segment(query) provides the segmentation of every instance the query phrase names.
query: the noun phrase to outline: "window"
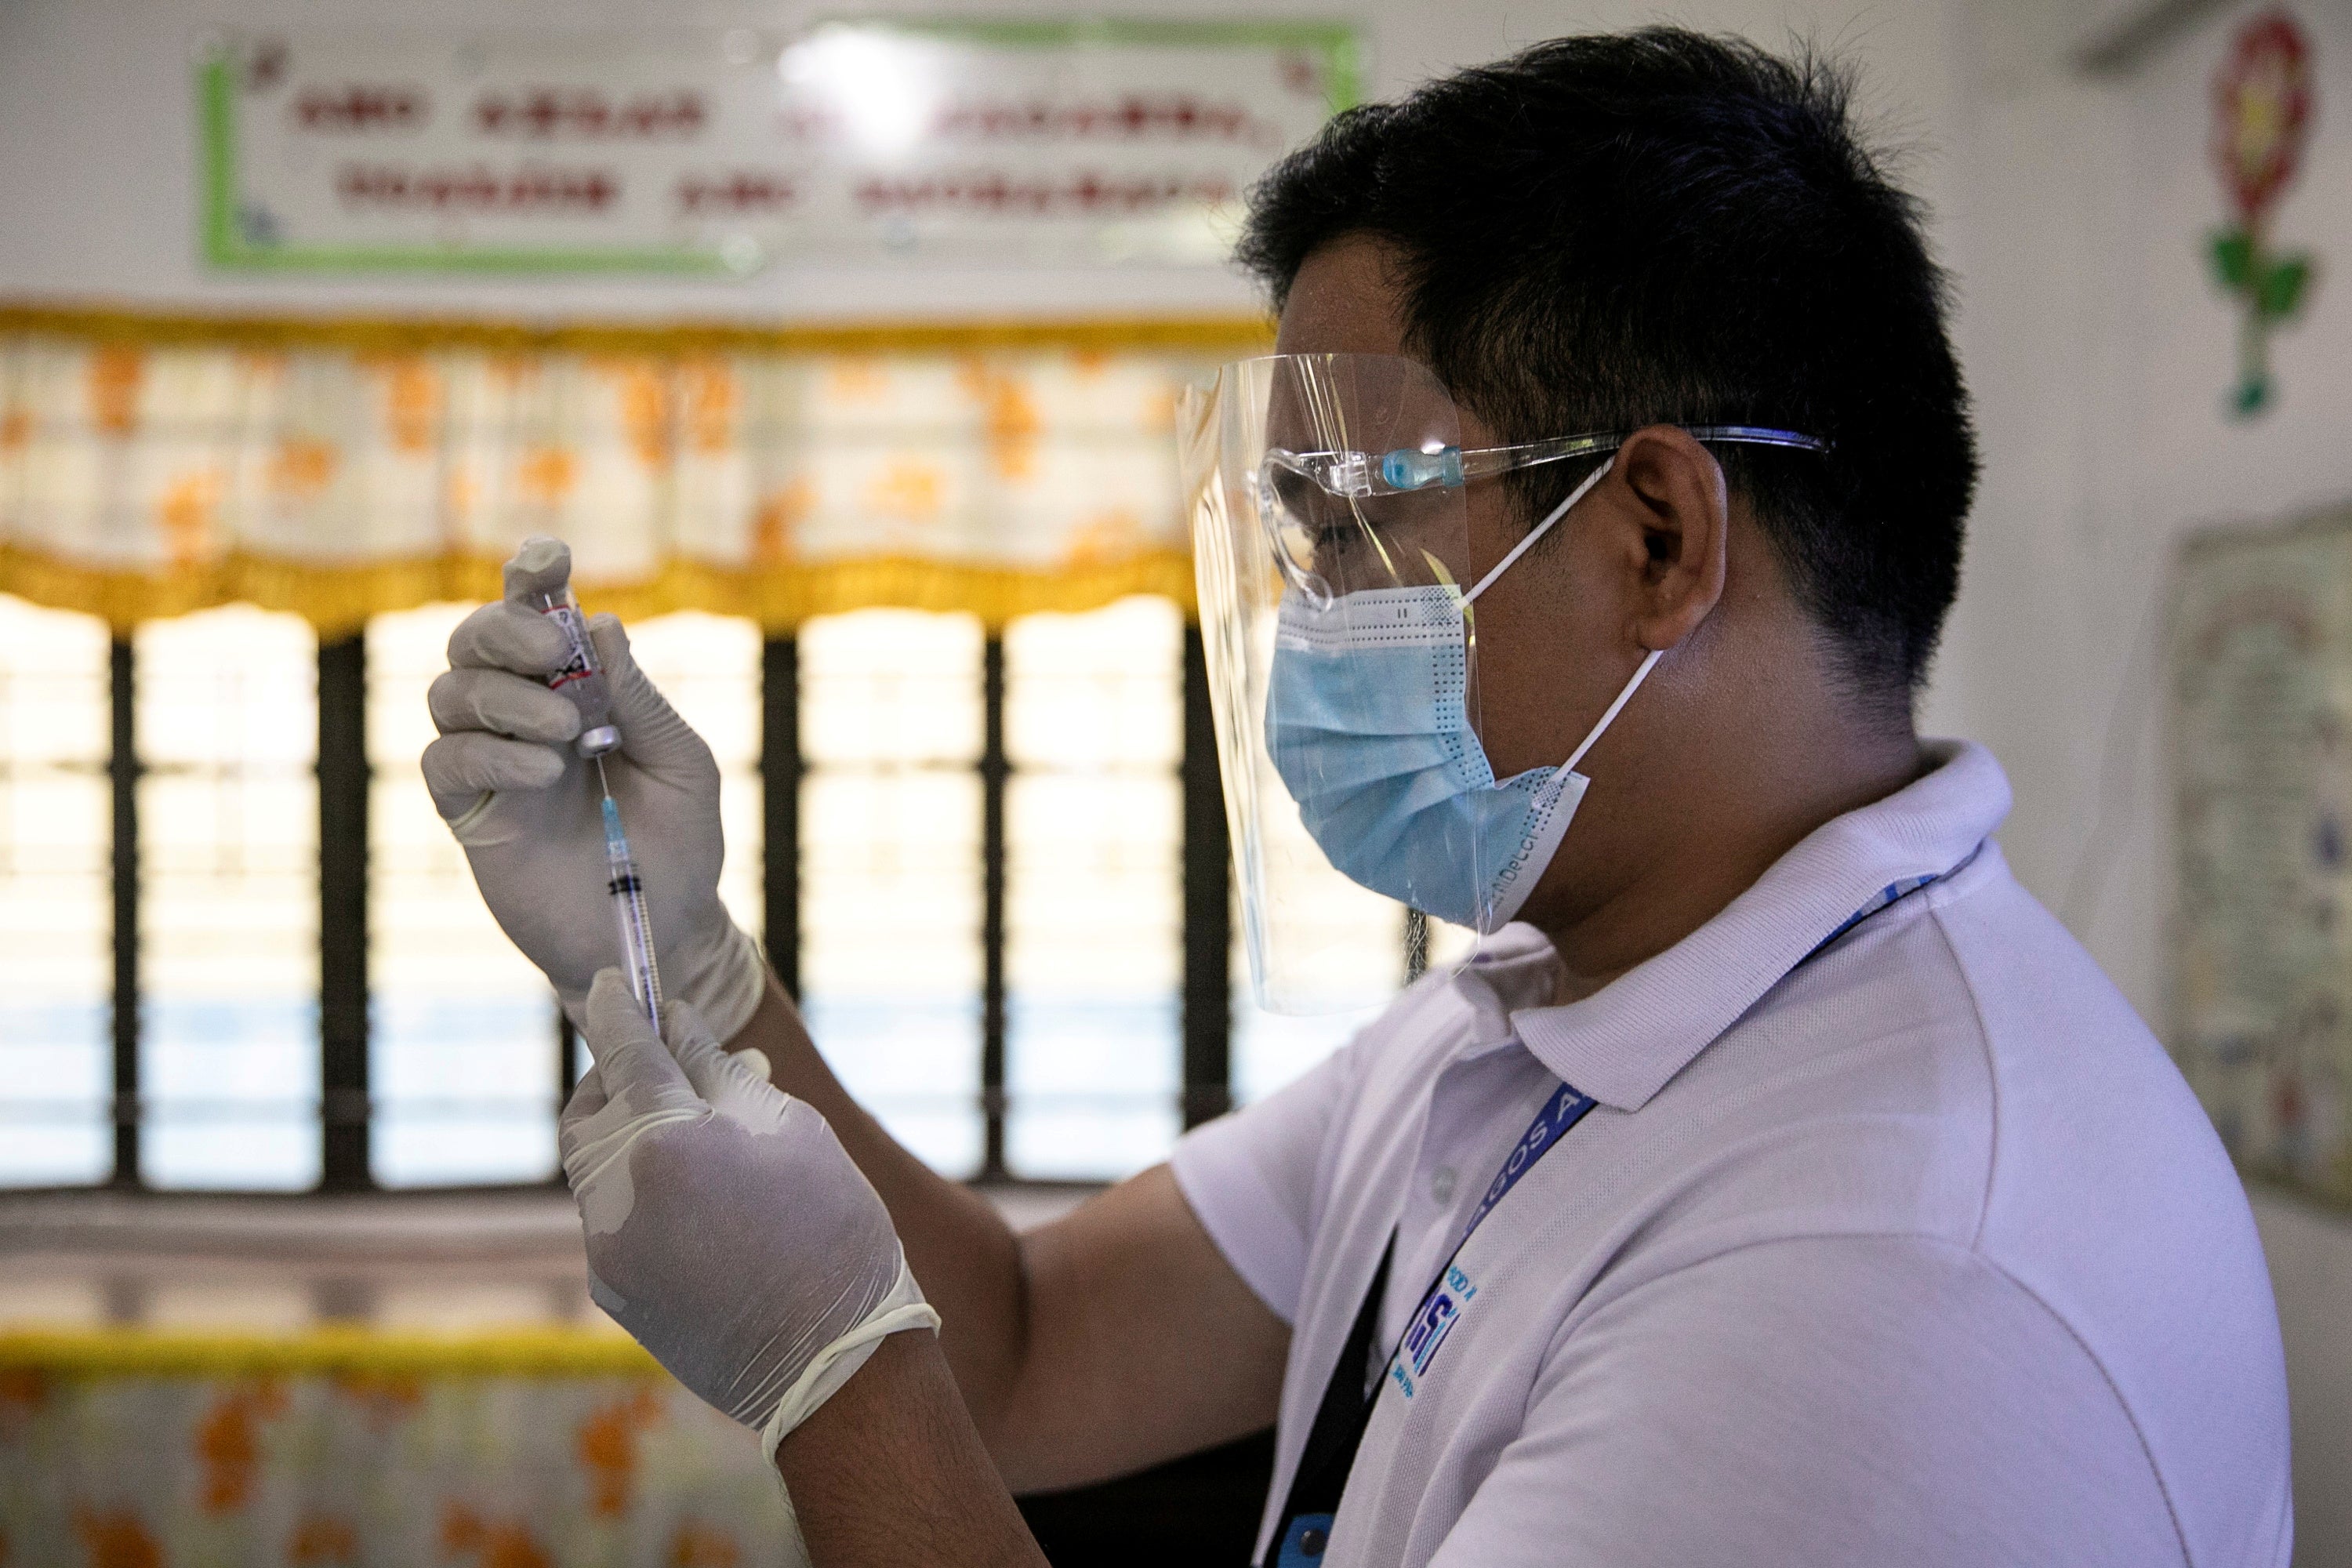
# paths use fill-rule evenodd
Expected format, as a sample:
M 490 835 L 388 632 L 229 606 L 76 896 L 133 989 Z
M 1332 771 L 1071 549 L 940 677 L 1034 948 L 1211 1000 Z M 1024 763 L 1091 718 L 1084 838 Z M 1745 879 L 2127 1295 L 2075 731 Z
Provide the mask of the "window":
M 111 993 L 109 639 L 102 623 L 0 596 L 0 1184 L 82 1184 L 104 1179 L 112 1168 L 110 996 Z
M 465 605 L 378 616 L 360 636 L 319 640 L 302 621 L 237 606 L 153 624 L 115 643 L 96 622 L 0 599 L 0 920 L 7 921 L 0 1183 L 260 1190 L 392 1188 L 547 1181 L 555 1175 L 554 1110 L 583 1064 L 541 979 L 496 929 L 417 773 L 432 729 L 423 698 Z M 750 621 L 680 613 L 631 626 L 636 656 L 717 754 L 729 850 L 720 891 L 739 922 L 765 938 L 835 1070 L 894 1133 L 942 1172 L 997 1180 L 1110 1180 L 1163 1158 L 1183 1125 L 1276 1089 L 1334 1047 L 1360 1018 L 1269 1019 L 1249 1005 L 1238 961 L 1198 637 L 1169 601 L 1139 596 L 1082 614 L 1025 616 L 993 636 L 971 616 L 875 609 L 812 619 L 794 638 L 763 640 Z M 1370 896 L 1334 898 L 1334 994 L 1374 1006 L 1408 973 L 1408 921 Z
M 315 638 L 299 619 L 235 605 L 143 626 L 133 639 L 137 781 L 139 1036 L 142 1174 L 160 1186 L 296 1189 L 316 1184 L 321 1169 L 316 1119 L 320 1089 L 318 793 L 315 778 Z
M 810 622 L 798 638 L 801 752 L 807 771 L 800 784 L 803 931 L 800 963 L 803 1010 L 812 1034 L 846 1088 L 913 1152 L 943 1172 L 974 1175 L 984 1166 L 987 1120 L 982 1108 L 985 888 L 982 854 L 985 637 L 974 617 L 871 609 Z
M 756 939 L 763 930 L 761 778 L 761 642 L 757 626 L 748 620 L 685 611 L 648 620 L 629 628 L 633 656 L 677 711 L 709 744 L 721 774 L 721 812 L 727 851 L 720 879 L 719 895 L 736 921 Z
M 1175 606 L 1162 599 L 1131 599 L 1087 615 L 1035 615 L 1008 626 L 1003 641 L 1005 788 L 1005 1166 L 1016 1176 L 1091 1179 L 1125 1175 L 1163 1158 L 1181 1126 L 1183 931 L 1181 875 L 1183 626 Z
M 423 783 L 417 758 L 436 733 L 425 706 L 425 688 L 446 666 L 447 637 L 473 606 L 443 605 L 375 617 L 365 633 L 365 685 L 368 783 L 368 1087 L 373 1108 L 370 1163 L 374 1182 L 390 1187 L 544 1180 L 557 1168 L 554 1127 L 549 1110 L 560 1094 L 562 1039 L 553 1001 L 544 978 L 502 935 L 477 890 L 462 851 L 440 818 Z

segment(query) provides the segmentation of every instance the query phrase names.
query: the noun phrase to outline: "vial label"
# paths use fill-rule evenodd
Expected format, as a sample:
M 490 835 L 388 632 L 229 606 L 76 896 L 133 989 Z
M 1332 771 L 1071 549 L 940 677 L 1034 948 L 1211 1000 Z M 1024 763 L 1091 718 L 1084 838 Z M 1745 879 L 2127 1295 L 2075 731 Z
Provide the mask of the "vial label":
M 584 623 L 578 611 L 569 605 L 556 603 L 542 606 L 541 613 L 555 619 L 564 632 L 570 651 L 569 661 L 547 680 L 550 688 L 559 690 L 592 677 L 596 673 L 590 661 Z
M 619 747 L 621 732 L 610 722 L 611 697 L 602 669 L 596 665 L 582 613 L 567 596 L 543 605 L 540 612 L 555 619 L 563 630 L 571 654 L 565 665 L 547 679 L 548 687 L 567 698 L 581 712 L 583 727 L 574 747 L 583 757 L 598 757 Z

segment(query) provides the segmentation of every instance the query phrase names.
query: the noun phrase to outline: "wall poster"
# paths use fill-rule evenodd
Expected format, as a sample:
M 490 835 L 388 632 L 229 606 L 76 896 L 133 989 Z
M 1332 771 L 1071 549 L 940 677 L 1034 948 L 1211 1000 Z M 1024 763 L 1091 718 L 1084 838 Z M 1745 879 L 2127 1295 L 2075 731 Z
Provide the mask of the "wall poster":
M 2186 545 L 2170 646 L 2177 888 L 2172 1044 L 2177 1059 L 2244 1171 L 2352 1207 L 2352 509 L 2275 528 L 2209 531 Z
M 1359 93 L 1357 34 L 1336 22 L 1019 22 L 887 20 L 835 21 L 802 30 L 548 34 L 299 27 L 221 37 L 199 64 L 202 243 L 206 261 L 224 268 L 283 270 L 655 271 L 745 275 L 776 264 L 1221 265 L 1249 183 Z

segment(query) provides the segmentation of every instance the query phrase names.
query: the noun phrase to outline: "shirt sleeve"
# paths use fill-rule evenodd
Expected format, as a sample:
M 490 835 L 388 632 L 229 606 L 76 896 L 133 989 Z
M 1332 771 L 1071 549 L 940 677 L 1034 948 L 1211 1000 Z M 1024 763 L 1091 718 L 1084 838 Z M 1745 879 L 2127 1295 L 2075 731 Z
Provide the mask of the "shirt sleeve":
M 1503 1449 L 1433 1558 L 1433 1568 L 1571 1563 L 1622 1568 L 1737 1563 L 1833 1565 L 2178 1564 L 2187 1561 L 2178 1527 L 2129 1415 L 2096 1362 L 2057 1317 L 2009 1277 L 1969 1250 L 1916 1237 L 1797 1238 L 1741 1248 L 1637 1287 L 1562 1334 L 1538 1379 L 1520 1432 Z
M 1356 1047 L 1343 1047 L 1274 1095 L 1194 1129 L 1178 1142 L 1171 1157 L 1172 1173 L 1184 1198 L 1223 1256 L 1269 1310 L 1286 1323 L 1294 1323 L 1301 1291 L 1324 1147 L 1334 1125 L 1350 1078 Z

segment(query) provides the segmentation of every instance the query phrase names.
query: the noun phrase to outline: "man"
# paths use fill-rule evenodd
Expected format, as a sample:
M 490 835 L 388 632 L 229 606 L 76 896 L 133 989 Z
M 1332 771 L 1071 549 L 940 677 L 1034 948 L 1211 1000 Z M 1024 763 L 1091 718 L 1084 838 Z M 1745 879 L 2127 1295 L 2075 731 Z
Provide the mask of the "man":
M 558 985 L 599 1058 L 563 1121 L 599 1299 L 694 1389 L 766 1433 L 817 1563 L 1037 1563 L 1007 1493 L 1116 1475 L 1278 1422 L 1261 1562 L 1287 1563 L 2285 1563 L 2291 1538 L 2283 1364 L 2262 1256 L 2241 1190 L 2208 1125 L 2155 1041 L 2072 938 L 2012 880 L 1992 842 L 2008 787 L 1983 750 L 1916 739 L 1910 712 L 1952 595 L 1975 465 L 1967 407 L 1916 209 L 1857 143 L 1835 73 L 1672 29 L 1558 41 L 1339 119 L 1257 191 L 1243 254 L 1280 306 L 1278 359 L 1229 369 L 1188 430 L 1204 605 L 1228 689 L 1227 767 L 1270 766 L 1325 855 L 1359 880 L 1495 931 L 1460 973 L 1431 975 L 1297 1084 L 1187 1137 L 1171 1161 L 1017 1238 L 976 1195 L 928 1172 L 841 1092 L 751 945 L 719 911 L 716 770 L 633 664 L 617 625 L 597 626 L 626 746 L 607 763 L 638 841 L 673 995 L 661 1041 L 610 973 L 592 801 L 571 742 L 579 714 L 541 683 L 564 653 L 530 599 L 568 569 L 559 549 L 534 545 L 453 641 L 425 772 L 502 923 Z M 1270 965 L 1290 936 L 1262 900 L 1252 931 Z

